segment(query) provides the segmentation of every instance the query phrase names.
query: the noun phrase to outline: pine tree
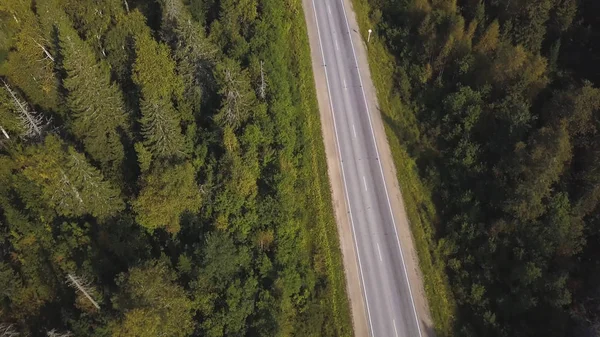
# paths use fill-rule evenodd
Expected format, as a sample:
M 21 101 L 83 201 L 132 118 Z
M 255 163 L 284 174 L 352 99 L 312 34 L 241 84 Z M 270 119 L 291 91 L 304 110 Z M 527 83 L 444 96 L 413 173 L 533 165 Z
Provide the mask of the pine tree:
M 59 35 L 61 50 L 63 54 L 63 66 L 67 76 L 63 83 L 68 92 L 67 103 L 72 116 L 71 130 L 76 137 L 82 140 L 86 151 L 107 170 L 114 174 L 119 174 L 124 152 L 118 129 L 127 130 L 127 117 L 125 111 L 122 94 L 118 86 L 110 82 L 110 70 L 104 62 L 96 62 L 93 51 L 88 44 L 81 40 L 66 18 L 65 18 L 59 28 Z
M 157 158 L 181 157 L 185 156 L 184 139 L 181 132 L 180 117 L 173 104 L 174 97 L 181 96 L 183 88 L 182 81 L 175 73 L 175 64 L 170 56 L 168 47 L 155 41 L 151 36 L 144 34 L 136 37 L 136 53 L 137 57 L 134 66 L 133 81 L 139 88 L 141 92 L 140 107 L 142 115 L 140 122 L 142 126 L 143 144 Z

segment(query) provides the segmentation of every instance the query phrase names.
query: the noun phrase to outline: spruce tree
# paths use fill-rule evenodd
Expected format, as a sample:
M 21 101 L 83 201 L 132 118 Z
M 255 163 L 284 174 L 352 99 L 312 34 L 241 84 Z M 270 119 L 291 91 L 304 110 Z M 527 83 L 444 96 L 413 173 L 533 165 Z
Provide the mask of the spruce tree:
M 100 172 L 86 161 L 86 157 L 75 151 L 72 147 L 65 150 L 64 144 L 56 136 L 48 136 L 43 144 L 29 147 L 25 152 L 17 156 L 17 160 L 25 177 L 40 189 L 40 196 L 47 206 L 55 210 L 58 214 L 66 216 L 81 216 L 85 214 L 90 214 L 99 218 L 104 218 L 115 214 L 124 208 L 119 190 L 110 183 L 106 181 Z
M 0 9 L 9 12 L 17 23 L 17 31 L 14 37 L 14 48 L 9 54 L 6 62 L 0 69 L 0 75 L 6 75 L 10 81 L 24 92 L 30 102 L 48 110 L 58 110 L 59 97 L 58 88 L 58 79 L 54 72 L 55 66 L 56 53 L 52 44 L 51 31 L 44 30 L 37 16 L 32 10 L 33 6 L 31 1 L 9 0 L 3 0 Z
M 110 71 L 106 63 L 96 61 L 93 51 L 89 45 L 79 38 L 76 31 L 70 26 L 70 22 L 65 18 L 59 27 L 59 35 L 61 50 L 63 54 L 63 67 L 67 76 L 64 82 L 64 87 L 68 90 L 67 101 L 72 121 L 70 128 L 74 135 L 82 140 L 86 151 L 108 171 L 114 174 L 119 173 L 124 154 L 123 146 L 120 140 L 119 129 L 127 130 L 128 124 L 121 89 L 110 81 Z
M 133 81 L 139 87 L 141 94 L 140 103 L 141 117 L 140 121 L 142 128 L 143 144 L 156 158 L 185 157 L 184 140 L 180 124 L 180 116 L 173 103 L 174 98 L 181 96 L 183 88 L 182 82 L 175 72 L 175 64 L 171 58 L 168 47 L 155 41 L 152 37 L 145 34 L 136 37 L 136 61 L 134 65 Z

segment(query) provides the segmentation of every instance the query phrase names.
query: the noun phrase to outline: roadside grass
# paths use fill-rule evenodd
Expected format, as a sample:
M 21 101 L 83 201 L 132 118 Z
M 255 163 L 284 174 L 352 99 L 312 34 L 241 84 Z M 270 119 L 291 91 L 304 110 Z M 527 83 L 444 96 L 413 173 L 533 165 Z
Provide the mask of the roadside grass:
M 435 231 L 436 211 L 433 203 L 431 190 L 425 185 L 419 175 L 415 160 L 411 158 L 407 149 L 402 141 L 403 137 L 411 137 L 401 133 L 410 131 L 410 126 L 416 123 L 414 116 L 410 110 L 402 103 L 398 89 L 394 87 L 395 59 L 386 48 L 384 42 L 372 35 L 367 49 L 370 71 L 376 90 L 386 134 L 391 150 L 397 173 L 405 208 L 409 221 L 417 252 L 430 312 L 434 325 L 433 329 L 438 337 L 447 337 L 453 335 L 456 306 L 446 273 L 445 261 L 439 247 L 435 240 Z M 363 39 L 366 41 L 368 29 L 373 27 L 369 20 L 370 6 L 366 0 L 352 0 L 353 5 Z M 400 125 L 408 125 L 408 127 L 397 127 Z
M 348 297 L 346 293 L 346 284 L 343 263 L 331 196 L 331 188 L 328 175 L 325 151 L 321 128 L 320 116 L 316 96 L 306 24 L 303 13 L 301 0 L 293 0 L 286 3 L 295 15 L 291 15 L 290 36 L 290 47 L 293 55 L 291 68 L 295 73 L 298 90 L 299 113 L 301 133 L 305 142 L 304 151 L 301 155 L 304 170 L 300 173 L 307 187 L 307 205 L 315 215 L 316 223 L 309 224 L 315 243 L 312 248 L 316 251 L 315 264 L 324 266 L 324 271 L 327 282 L 325 289 L 328 303 L 320 303 L 327 308 L 330 308 L 333 322 L 324 323 L 329 330 L 327 335 L 344 336 L 354 336 Z

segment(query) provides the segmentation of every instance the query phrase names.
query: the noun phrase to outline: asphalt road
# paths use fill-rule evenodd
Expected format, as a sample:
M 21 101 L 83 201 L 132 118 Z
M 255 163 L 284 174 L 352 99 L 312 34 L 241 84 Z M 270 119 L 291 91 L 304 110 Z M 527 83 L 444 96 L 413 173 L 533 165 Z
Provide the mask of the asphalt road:
M 363 89 L 351 36 L 358 33 L 350 30 L 342 0 L 312 0 L 325 70 L 329 95 L 342 171 L 345 192 L 358 260 L 361 285 L 366 306 L 369 331 L 372 337 L 422 337 L 398 235 L 393 216 L 373 131 L 369 107 Z

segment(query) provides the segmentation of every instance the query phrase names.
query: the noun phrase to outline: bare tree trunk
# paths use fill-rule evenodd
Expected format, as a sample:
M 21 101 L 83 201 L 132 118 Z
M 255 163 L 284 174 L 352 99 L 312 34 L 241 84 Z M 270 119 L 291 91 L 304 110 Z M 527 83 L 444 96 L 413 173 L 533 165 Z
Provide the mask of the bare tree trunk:
M 8 134 L 2 126 L 0 126 L 0 130 L 6 138 L 6 139 L 10 139 L 9 135 Z
M 266 93 L 266 86 L 264 78 L 263 65 L 263 61 L 260 62 L 261 79 L 261 83 L 260 90 L 259 92 L 262 99 L 265 99 Z
M 11 96 L 15 105 L 18 109 L 20 113 L 22 122 L 25 124 L 26 131 L 25 135 L 30 137 L 36 135 L 40 137 L 42 133 L 41 129 L 46 123 L 41 115 L 34 111 L 29 111 L 28 107 L 26 102 L 21 101 L 17 96 L 15 92 L 11 89 L 5 81 L 3 81 L 5 87 Z
M 106 54 L 101 42 L 101 38 L 100 35 L 96 35 L 99 47 L 103 56 L 106 57 Z
M 67 281 L 68 284 L 74 288 L 78 289 L 99 311 L 100 307 L 99 304 L 90 296 L 89 283 L 86 281 L 76 276 L 74 276 L 70 274 L 68 274 Z
M 64 333 L 59 333 L 54 329 L 47 332 L 47 337 L 73 337 L 74 335 L 70 332 L 68 331 Z
M 83 205 L 83 201 L 79 193 L 75 187 L 73 186 L 63 170 L 62 169 L 60 170 L 63 177 L 62 182 L 65 185 L 69 186 L 79 202 Z
M 6 324 L 2 323 L 1 325 L 0 323 L 0 337 L 17 337 L 21 335 L 16 331 L 15 330 L 12 324 Z
M 126 8 L 126 12 L 129 13 L 129 6 L 127 0 L 124 0 L 125 8 Z
M 55 61 L 51 54 L 48 51 L 44 46 L 39 43 L 34 39 L 33 40 L 43 51 L 47 58 L 54 62 Z

